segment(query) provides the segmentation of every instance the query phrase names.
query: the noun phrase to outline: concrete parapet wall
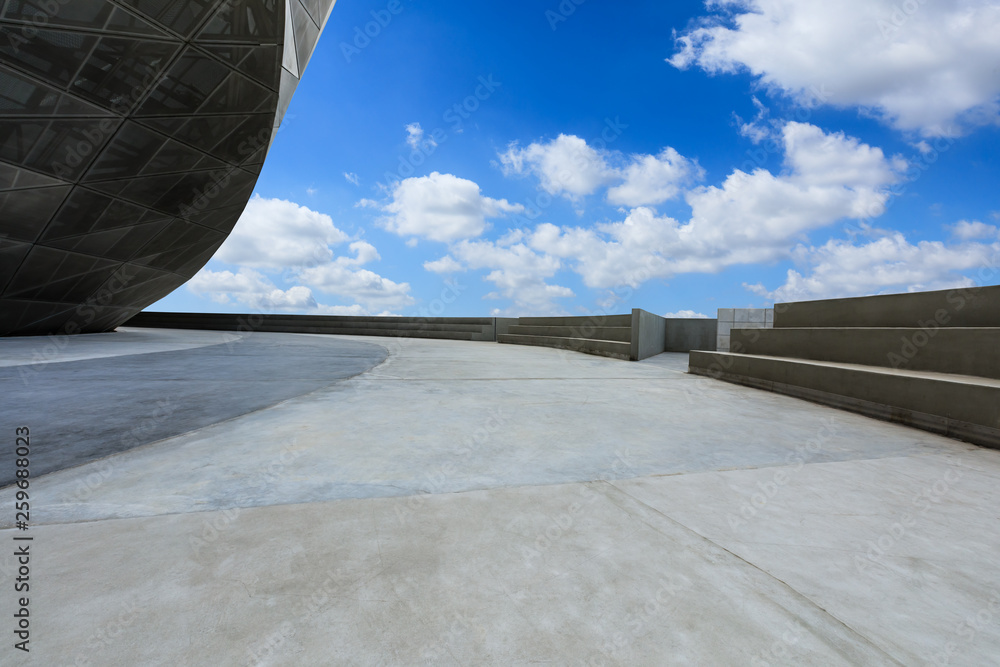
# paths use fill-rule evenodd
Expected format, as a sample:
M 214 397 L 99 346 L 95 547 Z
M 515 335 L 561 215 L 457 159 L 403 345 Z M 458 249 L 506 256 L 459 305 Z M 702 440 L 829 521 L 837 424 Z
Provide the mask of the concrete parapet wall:
M 715 350 L 717 345 L 717 319 L 699 318 L 666 318 L 666 332 L 665 351 L 676 352 L 689 352 L 693 350 Z
M 939 326 L 958 327 L 1000 327 L 1000 285 L 947 290 L 775 304 L 775 328 L 826 327 L 891 327 L 920 328 L 934 320 Z
M 667 323 L 666 319 L 644 310 L 636 308 L 632 310 L 631 319 L 631 360 L 637 361 L 651 357 L 664 352 L 666 343 L 666 329 Z
M 692 373 L 789 395 L 861 413 L 876 418 L 897 422 L 990 447 L 1000 447 L 1000 382 L 992 379 L 946 376 L 855 365 L 718 352 L 692 352 L 689 361 Z
M 882 367 L 996 378 L 1000 378 L 1000 328 L 938 328 L 920 329 L 867 328 L 787 328 L 760 330 L 733 330 L 731 351 L 755 355 L 776 356 L 867 365 Z
M 484 341 L 496 341 L 494 318 L 478 318 L 327 316 L 272 314 L 242 314 L 141 312 L 126 322 L 123 326 L 238 331 L 253 331 L 291 333 L 308 333 L 433 338 Z

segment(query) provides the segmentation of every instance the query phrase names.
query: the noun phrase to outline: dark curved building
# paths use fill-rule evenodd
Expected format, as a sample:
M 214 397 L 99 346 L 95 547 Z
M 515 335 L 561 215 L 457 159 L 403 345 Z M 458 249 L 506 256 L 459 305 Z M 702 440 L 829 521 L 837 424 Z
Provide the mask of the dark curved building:
M 250 197 L 272 139 L 335 1 L 331 0 L 0 0 L 0 336 L 109 331 L 184 283 L 207 262 L 232 230 Z

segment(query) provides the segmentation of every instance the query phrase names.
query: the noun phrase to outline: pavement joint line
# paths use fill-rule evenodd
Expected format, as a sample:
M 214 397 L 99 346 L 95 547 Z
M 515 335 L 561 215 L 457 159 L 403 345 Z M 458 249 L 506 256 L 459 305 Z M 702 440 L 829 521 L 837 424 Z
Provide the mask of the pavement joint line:
M 626 497 L 684 530 L 713 545 L 771 579 L 778 582 L 793 594 L 806 602 L 820 612 L 845 628 L 860 641 L 881 653 L 888 659 L 901 667 L 905 667 L 906 662 L 899 660 L 871 638 L 853 627 L 828 610 L 810 597 L 767 570 L 753 562 L 749 561 L 721 544 L 654 507 L 649 505 L 616 485 L 613 481 L 606 481 L 607 484 Z M 667 536 L 656 527 L 640 517 L 636 517 L 655 531 Z

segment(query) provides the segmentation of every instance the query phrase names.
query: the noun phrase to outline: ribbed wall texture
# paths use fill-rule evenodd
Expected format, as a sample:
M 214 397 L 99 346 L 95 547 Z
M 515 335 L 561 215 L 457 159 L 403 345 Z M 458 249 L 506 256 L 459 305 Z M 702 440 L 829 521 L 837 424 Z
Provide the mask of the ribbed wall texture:
M 335 0 L 204 0 L 0 0 L 0 336 L 108 331 L 184 283 L 207 262 L 232 230 L 251 194 L 272 139 Z

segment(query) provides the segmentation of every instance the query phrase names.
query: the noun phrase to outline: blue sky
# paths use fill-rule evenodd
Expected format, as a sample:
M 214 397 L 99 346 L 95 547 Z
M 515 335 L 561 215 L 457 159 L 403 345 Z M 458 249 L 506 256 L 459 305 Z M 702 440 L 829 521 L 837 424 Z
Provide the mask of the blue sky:
M 1000 282 L 1000 39 L 1000 3 L 979 1 L 806 3 L 781 0 L 607 3 L 594 0 L 512 1 L 501 3 L 343 0 L 336 5 L 268 156 L 253 197 L 231 237 L 201 272 L 151 310 L 469 316 L 625 312 L 636 306 L 661 314 L 714 315 L 716 308 Z

